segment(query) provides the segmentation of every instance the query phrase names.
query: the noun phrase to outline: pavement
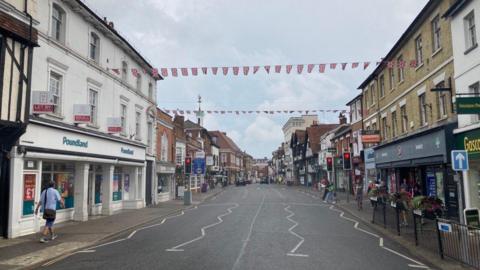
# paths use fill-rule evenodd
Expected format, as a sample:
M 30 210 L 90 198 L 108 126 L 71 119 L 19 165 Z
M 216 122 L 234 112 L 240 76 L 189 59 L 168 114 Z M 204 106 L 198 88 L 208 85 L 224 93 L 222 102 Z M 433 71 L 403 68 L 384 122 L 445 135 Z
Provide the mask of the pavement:
M 40 266 L 43 262 L 57 258 L 61 258 L 69 254 L 115 237 L 120 234 L 135 229 L 135 228 L 180 212 L 199 204 L 203 201 L 216 196 L 225 189 L 217 188 L 205 193 L 194 193 L 192 198 L 193 202 L 192 206 L 184 206 L 182 200 L 175 200 L 164 202 L 154 206 L 136 210 L 123 210 L 111 216 L 96 216 L 85 222 L 72 222 L 61 223 L 56 226 L 56 231 L 58 238 L 47 243 L 40 243 L 39 240 L 41 236 L 39 233 L 29 235 L 13 239 L 0 239 L 0 270 L 7 269 L 32 269 Z
M 395 217 L 391 213 L 387 214 L 387 226 L 384 226 L 382 216 L 380 210 L 377 210 L 377 215 L 375 219 L 376 224 L 372 224 L 373 210 L 370 201 L 367 196 L 364 196 L 363 206 L 362 210 L 359 210 L 356 201 L 351 194 L 347 200 L 347 193 L 337 192 L 337 200 L 335 206 L 354 217 L 379 234 L 390 239 L 400 245 L 411 253 L 416 255 L 422 260 L 433 266 L 436 269 L 461 270 L 474 269 L 470 267 L 449 259 L 441 259 L 438 250 L 438 240 L 436 236 L 435 224 L 433 221 L 423 220 L 426 224 L 420 225 L 419 230 L 419 245 L 415 245 L 413 233 L 413 221 L 410 215 L 407 216 L 409 227 L 400 226 L 400 235 L 398 235 L 396 225 L 394 221 Z M 314 196 L 319 196 L 323 195 L 323 191 L 315 190 L 311 188 L 300 187 L 296 187 L 300 192 L 304 192 Z
M 389 238 L 380 235 L 367 224 L 338 207 L 323 203 L 317 195 L 292 187 L 254 184 L 240 187 L 231 187 L 193 207 L 144 224 L 105 240 L 39 265 L 39 269 L 169 269 L 227 269 L 231 270 L 250 269 L 373 269 L 437 269 L 431 264 Z

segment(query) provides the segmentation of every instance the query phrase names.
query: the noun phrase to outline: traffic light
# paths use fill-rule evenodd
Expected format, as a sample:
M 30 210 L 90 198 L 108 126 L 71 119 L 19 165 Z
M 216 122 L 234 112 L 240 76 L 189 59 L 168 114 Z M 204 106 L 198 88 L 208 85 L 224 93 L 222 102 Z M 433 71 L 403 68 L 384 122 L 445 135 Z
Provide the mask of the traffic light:
M 331 157 L 326 157 L 327 172 L 328 171 L 333 171 L 333 158 Z
M 192 162 L 191 157 L 186 157 L 185 160 L 185 172 L 186 174 L 190 174 L 192 169 Z
M 351 153 L 347 152 L 345 153 L 343 153 L 343 169 L 346 170 L 351 170 L 352 165 L 351 160 Z

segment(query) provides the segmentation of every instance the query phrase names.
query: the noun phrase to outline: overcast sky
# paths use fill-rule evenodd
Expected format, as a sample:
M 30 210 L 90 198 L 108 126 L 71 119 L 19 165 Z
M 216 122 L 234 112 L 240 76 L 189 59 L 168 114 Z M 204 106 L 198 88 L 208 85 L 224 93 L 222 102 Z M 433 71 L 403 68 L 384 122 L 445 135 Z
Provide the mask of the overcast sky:
M 100 15 L 114 21 L 116 29 L 120 32 L 156 67 L 244 66 L 286 64 L 309 64 L 337 62 L 376 61 L 386 54 L 425 4 L 426 0 L 219 0 L 83 0 Z M 294 71 L 290 74 L 267 74 L 263 71 L 247 76 L 207 76 L 169 77 L 158 83 L 157 94 L 159 108 L 192 110 L 197 107 L 196 100 L 199 93 L 204 101 L 203 110 L 257 110 L 344 109 L 346 103 L 359 93 L 358 86 L 373 70 L 373 66 L 365 71 L 361 68 L 354 70 L 327 70 L 325 74 L 316 73 L 297 75 Z M 206 115 L 204 126 L 209 130 L 224 130 L 243 149 L 255 157 L 271 156 L 271 152 L 277 148 L 283 139 L 281 128 L 289 117 L 284 115 L 232 115 Z M 330 123 L 337 122 L 337 113 L 320 113 L 319 118 L 320 122 Z

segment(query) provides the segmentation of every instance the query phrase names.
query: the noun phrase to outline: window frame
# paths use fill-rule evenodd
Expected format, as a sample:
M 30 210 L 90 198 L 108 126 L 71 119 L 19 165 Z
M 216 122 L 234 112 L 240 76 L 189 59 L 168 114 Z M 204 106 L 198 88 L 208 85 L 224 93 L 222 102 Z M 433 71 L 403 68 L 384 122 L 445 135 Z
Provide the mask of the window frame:
M 393 90 L 395 85 L 395 73 L 393 68 L 389 68 L 388 71 L 389 69 L 389 76 L 390 90 Z
M 122 61 L 122 66 L 121 77 L 124 82 L 127 82 L 128 80 L 128 62 L 126 61 Z
M 379 91 L 380 93 L 379 92 L 380 98 L 381 98 L 385 96 L 385 83 L 384 74 L 382 74 L 381 76 L 380 74 L 379 81 Z
M 134 136 L 136 140 L 141 140 L 141 121 L 142 115 L 141 111 L 137 110 L 135 112 L 135 136 Z
M 475 14 L 473 9 L 471 12 L 464 17 L 464 21 L 465 41 L 466 52 L 468 52 L 476 47 L 478 43 L 477 38 L 476 31 L 475 18 Z M 473 22 L 473 24 L 469 23 Z
M 392 138 L 396 137 L 398 135 L 397 132 L 397 114 L 396 110 L 391 112 L 392 130 L 391 128 L 392 132 Z
M 478 81 L 468 86 L 469 93 L 473 94 L 473 96 L 480 96 L 480 81 Z M 473 114 L 475 115 L 471 115 L 471 119 L 472 123 L 478 122 L 480 119 L 480 114 Z
M 417 67 L 419 67 L 424 63 L 423 60 L 423 41 L 422 36 L 420 33 L 415 39 L 415 58 L 417 63 Z
M 64 74 L 60 73 L 55 70 L 51 69 L 49 70 L 48 91 L 53 93 L 52 94 L 53 98 L 54 111 L 50 114 L 52 114 L 56 116 L 62 116 L 63 104 L 63 92 L 64 78 Z M 59 85 L 57 86 L 58 93 L 56 93 L 52 92 L 52 78 L 52 74 L 56 74 L 53 77 L 58 76 L 59 79 L 57 80 Z M 55 101 L 57 97 L 57 104 Z
M 405 70 L 401 63 L 406 64 L 403 61 L 403 55 L 400 55 L 397 59 L 397 66 L 398 78 L 398 82 L 401 83 L 405 80 L 405 74 L 404 72 Z
M 437 111 L 437 119 L 441 119 L 446 117 L 448 114 L 447 102 L 446 95 L 444 92 L 438 92 L 436 93 Z M 435 85 L 436 88 L 441 88 L 445 87 L 445 81 L 442 81 Z
M 427 107 L 426 100 L 426 93 L 423 93 L 419 95 L 418 96 L 419 109 L 420 119 L 420 125 L 423 126 L 428 125 L 427 114 L 426 105 Z
M 167 132 L 163 132 L 163 133 L 160 140 L 161 145 L 160 148 L 160 160 L 166 162 L 168 161 L 168 137 L 166 133 Z
M 58 3 L 52 3 L 50 21 L 51 19 L 50 27 L 51 35 L 50 35 L 54 40 L 63 44 L 65 44 L 66 40 L 66 18 L 67 18 L 65 9 L 61 7 Z M 57 10 L 59 16 L 57 17 L 56 18 L 55 14 Z
M 401 106 L 400 107 L 400 115 L 402 122 L 401 120 L 402 128 L 402 133 L 407 133 L 408 131 L 408 116 L 406 108 L 406 104 Z
M 153 83 L 151 82 L 149 82 L 148 89 L 148 98 L 153 101 L 154 99 Z
M 90 33 L 89 52 L 89 59 L 98 63 L 99 63 L 100 55 L 100 38 L 98 34 L 92 31 Z M 93 53 L 94 55 L 91 54 Z M 95 42 L 96 40 L 96 44 Z
M 139 73 L 136 78 L 136 90 L 140 92 L 141 92 L 142 86 L 142 77 Z
M 434 53 L 436 52 L 442 48 L 441 43 L 441 30 L 440 15 L 437 14 L 432 20 L 431 22 L 432 40 L 432 53 Z
M 386 116 L 381 118 L 381 122 L 382 130 L 381 128 L 382 138 L 385 140 L 387 140 L 388 134 L 388 129 L 387 131 L 388 126 L 387 119 L 387 114 Z
M 90 124 L 94 125 L 95 127 L 98 123 L 98 104 L 99 92 L 97 89 L 90 87 L 88 87 L 88 102 L 90 113 Z M 95 98 L 95 104 L 92 104 L 92 93 L 94 94 Z

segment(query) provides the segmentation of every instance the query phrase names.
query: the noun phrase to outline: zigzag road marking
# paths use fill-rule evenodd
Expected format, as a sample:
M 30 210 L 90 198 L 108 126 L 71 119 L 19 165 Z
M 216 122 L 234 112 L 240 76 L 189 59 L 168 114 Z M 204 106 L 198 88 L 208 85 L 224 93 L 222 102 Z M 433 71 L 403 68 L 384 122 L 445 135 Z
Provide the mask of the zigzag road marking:
M 296 246 L 288 253 L 286 254 L 289 256 L 296 256 L 303 257 L 307 257 L 310 255 L 304 254 L 299 254 L 295 253 L 300 246 L 304 243 L 305 239 L 301 236 L 294 232 L 293 229 L 299 225 L 299 223 L 292 219 L 290 218 L 292 217 L 296 214 L 289 209 L 290 207 L 290 205 L 289 205 L 283 209 L 291 214 L 290 215 L 286 217 L 290 222 L 294 223 L 294 225 L 289 228 L 288 231 L 293 235 L 300 239 L 300 240 Z

